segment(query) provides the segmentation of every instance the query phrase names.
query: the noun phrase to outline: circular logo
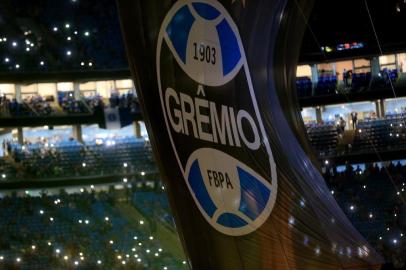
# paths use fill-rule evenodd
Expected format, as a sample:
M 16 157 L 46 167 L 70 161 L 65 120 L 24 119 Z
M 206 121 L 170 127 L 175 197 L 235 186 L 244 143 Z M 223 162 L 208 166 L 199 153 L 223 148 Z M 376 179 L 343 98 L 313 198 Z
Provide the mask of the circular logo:
M 174 152 L 185 181 L 199 210 L 210 225 L 222 233 L 233 236 L 245 235 L 258 229 L 268 218 L 275 204 L 277 192 L 277 182 L 276 167 L 258 107 L 243 46 L 237 27 L 226 10 L 217 0 L 179 0 L 172 7 L 163 21 L 158 38 L 157 57 L 157 75 L 162 107 L 166 125 Z M 246 82 L 238 91 L 229 83 L 237 76 L 245 76 Z M 174 59 L 175 68 L 169 72 L 176 77 L 167 76 L 161 66 L 161 62 L 168 66 L 168 59 Z M 231 100 L 224 97 L 224 93 L 243 95 L 247 98 L 237 105 Z M 206 99 L 206 93 L 210 93 L 210 100 Z M 183 89 L 186 84 L 190 90 Z M 215 96 L 221 92 L 223 96 Z M 188 148 L 183 146 L 189 142 Z
M 165 30 L 167 37 L 169 46 L 175 58 L 181 67 L 189 76 L 197 82 L 209 86 L 219 86 L 225 84 L 235 77 L 243 63 L 242 56 L 238 42 L 238 37 L 230 24 L 229 15 L 225 16 L 221 11 L 223 9 L 218 2 L 210 1 L 206 2 L 200 1 L 178 1 L 172 10 L 176 9 L 175 13 Z

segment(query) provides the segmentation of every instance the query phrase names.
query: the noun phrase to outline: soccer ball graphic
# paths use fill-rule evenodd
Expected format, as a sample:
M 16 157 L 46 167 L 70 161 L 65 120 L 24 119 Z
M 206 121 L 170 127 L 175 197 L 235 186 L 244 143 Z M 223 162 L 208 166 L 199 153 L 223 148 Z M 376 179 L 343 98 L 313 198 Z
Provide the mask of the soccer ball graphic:
M 211 86 L 218 86 L 223 85 L 233 79 L 240 69 L 243 63 L 243 52 L 240 40 L 236 31 L 236 27 L 231 20 L 227 20 L 220 10 L 213 5 L 205 2 L 189 1 L 180 1 L 181 6 L 171 18 L 165 30 L 166 34 L 165 39 L 175 58 L 183 70 L 194 80 L 200 84 Z
M 240 235 L 248 232 L 265 221 L 268 217 L 267 213 L 271 210 L 270 205 L 274 203 L 275 196 L 271 196 L 275 192 L 269 183 L 262 177 L 250 168 L 241 162 L 225 153 L 211 148 L 202 148 L 197 150 L 190 156 L 189 161 L 186 167 L 187 181 L 196 202 L 199 208 L 207 220 L 218 230 L 231 235 Z

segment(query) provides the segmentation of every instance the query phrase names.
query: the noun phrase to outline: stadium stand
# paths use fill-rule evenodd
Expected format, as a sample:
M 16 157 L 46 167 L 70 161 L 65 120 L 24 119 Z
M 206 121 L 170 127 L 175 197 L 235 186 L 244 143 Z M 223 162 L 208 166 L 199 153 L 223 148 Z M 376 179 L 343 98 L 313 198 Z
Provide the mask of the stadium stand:
M 399 163 L 388 162 L 384 164 L 369 164 L 360 166 L 354 165 L 348 165 L 340 169 L 336 167 L 330 167 L 324 175 L 325 179 L 337 201 L 348 217 L 365 238 L 377 248 L 385 257 L 387 262 L 392 262 L 396 268 L 405 267 L 406 261 L 404 255 L 406 251 L 406 243 L 405 239 L 406 227 L 406 204 L 404 203 L 406 198 L 406 166 Z
M 311 144 L 319 157 L 334 156 L 339 154 L 358 153 L 373 153 L 377 151 L 381 151 L 400 150 L 405 148 L 406 140 L 405 113 L 397 113 L 393 114 L 388 114 L 382 119 L 375 119 L 367 118 L 358 122 L 354 131 L 354 136 L 352 140 L 345 145 L 345 151 L 337 151 L 341 144 L 340 135 L 340 128 L 338 124 L 334 122 L 320 124 L 314 123 L 310 123 L 306 125 L 308 136 Z
M 311 144 L 320 156 L 330 156 L 335 154 L 338 141 L 338 129 L 335 123 L 327 123 L 322 125 L 314 124 L 310 124 L 306 125 L 308 136 Z
M 120 206 L 124 204 L 131 205 L 125 202 L 127 193 L 136 198 L 138 193 L 135 189 L 126 187 L 127 192 L 105 187 L 101 191 L 93 186 L 80 189 L 80 192 L 72 193 L 62 190 L 57 194 L 48 194 L 45 190 L 39 194 L 31 196 L 28 191 L 24 195 L 10 194 L 3 194 L 0 203 L 2 210 L 0 214 L 0 231 L 2 236 L 0 240 L 0 268 L 5 269 L 147 269 L 186 269 L 184 258 L 176 258 L 173 253 L 163 247 L 162 242 L 158 239 L 156 227 L 145 219 L 135 216 L 124 214 Z
M 96 175 L 129 173 L 127 174 L 141 173 L 145 174 L 156 173 L 156 168 L 153 161 L 151 149 L 148 142 L 132 137 L 124 137 L 125 138 L 96 139 L 82 143 L 72 139 L 59 141 L 49 141 L 46 139 L 35 142 L 27 142 L 23 145 L 13 142 L 5 141 L 3 145 L 6 153 L 11 159 L 4 161 L 5 170 L 3 173 L 8 174 L 14 170 L 14 178 L 21 178 L 38 179 L 57 177 Z
M 380 90 L 381 88 L 396 87 L 398 83 L 404 83 L 404 78 L 400 79 L 399 72 L 396 68 L 391 70 L 385 68 L 379 72 L 376 76 L 372 76 L 371 72 L 350 73 L 346 83 L 344 81 L 340 81 L 336 75 L 323 75 L 318 77 L 316 83 L 312 81 L 310 77 L 305 76 L 297 77 L 296 82 L 297 93 L 299 98 L 307 98 L 313 96 L 313 86 L 315 83 L 314 96 L 328 96 L 366 91 Z
M 62 1 L 57 6 L 51 1 L 28 1 L 24 0 L 19 2 L 9 1 L 3 1 L 2 8 L 6 20 L 11 17 L 20 18 L 17 23 L 9 23 L 7 27 L 3 27 L 0 39 L 0 53 L 3 57 L 0 72 L 28 72 L 39 71 L 76 70 L 111 69 L 128 68 L 123 45 L 121 39 L 119 25 L 114 1 L 103 0 L 96 3 L 89 3 L 85 1 Z

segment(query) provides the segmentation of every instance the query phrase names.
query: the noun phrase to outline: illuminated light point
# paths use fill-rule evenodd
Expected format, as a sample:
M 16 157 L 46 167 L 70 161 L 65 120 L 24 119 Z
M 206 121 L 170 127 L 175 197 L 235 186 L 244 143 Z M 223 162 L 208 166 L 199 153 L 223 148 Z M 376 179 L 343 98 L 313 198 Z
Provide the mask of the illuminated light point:
M 126 183 L 128 182 L 127 178 L 123 178 L 123 182 Z
M 91 34 L 87 31 L 85 32 L 84 33 L 85 36 L 89 36 Z
M 373 218 L 373 214 L 371 212 L 369 215 L 369 218 Z
M 394 243 L 395 245 L 399 242 L 398 241 L 397 239 L 393 239 L 392 243 L 393 241 L 393 245 Z
M 109 217 L 105 217 L 105 221 L 109 221 Z
M 94 185 L 91 185 L 90 188 L 93 189 L 95 188 Z
M 141 258 L 137 258 L 137 262 L 141 262 Z
M 19 257 L 17 257 L 16 260 L 16 262 L 19 262 L 17 263 L 21 262 L 21 258 Z
M 78 33 L 78 31 L 74 31 L 74 34 L 77 35 Z
M 102 264 L 102 261 L 100 260 L 98 260 L 97 263 L 97 264 L 101 265 L 99 264 Z
M 153 240 L 154 238 L 155 237 L 151 236 L 150 235 L 149 240 Z
M 14 41 L 13 43 L 12 41 L 12 46 L 15 47 L 17 47 L 18 43 Z
M 160 255 L 157 253 L 155 253 L 154 256 L 157 257 Z
M 55 220 L 53 219 L 55 218 L 51 217 L 48 219 L 52 222 Z
M 47 243 L 49 247 L 50 246 L 53 244 L 50 242 Z
M 84 191 L 83 187 L 82 189 L 81 187 L 80 192 L 83 193 Z M 86 166 L 81 165 L 84 167 Z
M 68 260 L 68 256 L 64 256 L 64 260 L 67 261 Z
M 325 160 L 325 164 L 328 165 L 329 163 L 329 161 L 327 160 Z
M 69 35 L 67 38 L 68 41 L 71 41 L 71 37 Z
M 162 268 L 165 270 L 169 269 L 165 266 Z
M 67 56 L 71 56 L 72 53 L 69 49 L 66 53 Z
M 114 244 L 114 241 L 112 240 L 109 241 L 110 244 Z
M 80 264 L 78 263 L 80 262 L 76 261 L 74 263 L 76 266 Z
M 27 46 L 26 51 L 29 52 L 30 50 L 29 46 L 28 48 Z
M 82 167 L 86 167 L 86 163 L 82 163 Z
M 6 174 L 2 174 L 2 177 L 3 179 L 6 178 Z
M 45 64 L 44 61 L 41 61 L 40 64 L 42 66 Z
M 143 222 L 145 221 L 141 220 L 139 221 L 140 225 L 143 225 L 145 223 Z
M 16 69 L 19 69 L 20 67 L 19 63 L 18 65 L 17 63 L 15 66 Z
M 89 220 L 85 220 L 85 224 L 89 224 Z
M 70 24 L 68 22 L 66 25 L 65 23 L 65 28 L 69 29 L 70 28 Z
M 4 256 L 0 256 L 0 259 L 1 261 L 4 260 Z
M 124 265 L 127 263 L 124 261 L 120 262 Z
M 83 62 L 81 62 L 81 66 L 84 66 L 86 64 Z
M 60 253 L 60 249 L 56 249 L 55 251 L 58 255 Z
M 35 250 L 37 248 L 35 247 L 37 246 L 33 245 L 31 246 L 32 250 Z
M 4 62 L 8 63 L 9 61 L 10 63 L 10 59 L 6 57 L 4 60 Z
M 185 266 L 186 262 L 187 261 L 182 261 L 182 265 L 183 263 Z
M 53 27 L 53 31 L 56 32 L 58 31 L 58 28 L 57 27 Z
M 123 167 L 126 167 L 124 168 L 128 167 L 128 164 L 127 163 L 123 163 Z
M 88 65 L 88 66 L 92 67 L 90 66 L 93 66 L 93 63 L 91 62 L 89 62 Z
M 334 193 L 334 190 L 331 190 L 331 194 L 334 195 L 335 191 Z

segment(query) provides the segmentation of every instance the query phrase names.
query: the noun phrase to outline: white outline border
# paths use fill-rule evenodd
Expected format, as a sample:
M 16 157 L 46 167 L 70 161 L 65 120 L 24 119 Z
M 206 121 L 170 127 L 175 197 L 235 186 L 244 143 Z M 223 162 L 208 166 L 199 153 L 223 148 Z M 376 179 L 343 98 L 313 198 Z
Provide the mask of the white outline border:
M 277 196 L 277 175 L 276 166 L 265 130 L 258 107 L 245 53 L 238 29 L 228 12 L 218 1 L 212 0 L 202 0 L 198 1 L 194 0 L 180 0 L 175 3 L 167 14 L 162 22 L 158 38 L 157 46 L 156 63 L 158 84 L 161 100 L 161 104 L 167 129 L 171 143 L 173 149 L 180 169 L 183 175 L 185 181 L 194 199 L 196 204 L 208 223 L 217 230 L 227 235 L 234 236 L 240 236 L 248 234 L 258 229 L 269 217 L 274 207 Z M 221 225 L 212 220 L 201 207 L 194 194 L 188 182 L 188 178 L 180 160 L 172 137 L 166 113 L 166 110 L 163 95 L 160 70 L 160 60 L 162 44 L 166 36 L 166 27 L 174 15 L 180 8 L 194 2 L 203 3 L 205 2 L 213 6 L 219 10 L 228 22 L 235 34 L 238 34 L 237 39 L 239 47 L 241 51 L 241 59 L 236 70 L 228 75 L 232 74 L 235 76 L 239 71 L 241 67 L 239 66 L 243 59 L 243 64 L 247 79 L 252 102 L 260 128 L 262 137 L 262 141 L 268 153 L 271 171 L 271 195 L 263 211 L 256 220 L 245 226 L 240 228 L 229 228 Z M 175 53 L 175 56 L 176 61 L 180 61 Z M 180 66 L 184 69 L 182 61 Z

